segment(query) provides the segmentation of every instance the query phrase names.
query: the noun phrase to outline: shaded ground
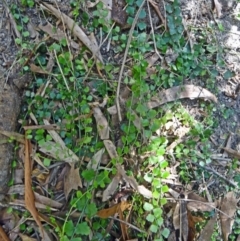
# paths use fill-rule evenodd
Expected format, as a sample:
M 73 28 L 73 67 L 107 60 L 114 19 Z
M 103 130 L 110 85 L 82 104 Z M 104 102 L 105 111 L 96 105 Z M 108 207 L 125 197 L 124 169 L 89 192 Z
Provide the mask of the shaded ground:
M 217 18 L 216 14 L 212 12 L 214 4 L 210 1 L 193 1 L 181 0 L 182 15 L 185 19 L 187 26 L 192 26 L 205 28 L 209 24 L 219 24 L 219 28 L 224 27 L 224 31 L 216 31 L 214 34 L 220 45 L 216 47 L 225 46 L 222 54 L 227 66 L 222 69 L 218 69 L 220 73 L 216 78 L 216 82 L 212 84 L 217 91 L 218 102 L 214 113 L 216 124 L 215 132 L 211 137 L 212 144 L 211 145 L 213 164 L 206 168 L 211 168 L 224 177 L 222 182 L 218 175 L 214 174 L 212 179 L 214 183 L 207 188 L 217 197 L 226 193 L 224 182 L 232 181 L 236 172 L 226 173 L 226 167 L 228 166 L 229 156 L 228 152 L 224 152 L 218 148 L 226 145 L 228 135 L 231 135 L 231 143 L 227 146 L 239 151 L 240 147 L 240 134 L 239 130 L 240 116 L 240 105 L 239 88 L 240 82 L 239 78 L 240 64 L 238 53 L 240 46 L 240 23 L 236 17 L 240 10 L 240 6 L 234 1 L 218 1 L 223 4 L 220 18 Z M 0 60 L 1 67 L 0 78 L 0 83 L 2 87 L 0 91 L 0 130 L 12 131 L 16 130 L 17 122 L 21 107 L 22 94 L 25 84 L 31 81 L 30 75 L 22 75 L 19 65 L 14 62 L 18 59 L 17 54 L 20 48 L 15 45 L 14 40 L 16 36 L 13 25 L 7 13 L 7 8 L 2 3 L 0 10 L 2 14 L 0 33 Z M 10 167 L 14 156 L 15 156 L 13 144 L 6 143 L 0 145 L 0 164 L 1 168 L 0 175 L 0 192 L 2 195 L 1 199 L 3 199 L 7 190 L 7 184 L 9 179 Z M 187 100 L 182 103 L 194 117 L 200 116 L 201 108 L 198 101 L 191 101 Z M 112 50 L 107 51 L 107 46 L 103 46 L 102 53 L 105 61 L 112 60 L 116 63 L 121 63 L 122 59 L 122 53 L 116 56 L 112 57 Z M 125 26 L 126 14 L 114 7 L 114 11 L 121 14 L 114 15 L 114 20 L 123 27 L 128 34 L 129 26 Z M 39 17 L 34 16 L 38 9 L 26 11 L 34 27 L 39 23 Z M 185 80 L 185 84 L 194 84 L 207 88 L 201 80 L 197 79 Z M 59 3 L 59 7 L 62 12 L 69 13 L 70 8 L 67 4 Z M 155 12 L 152 17 L 157 20 L 153 23 L 158 24 L 159 20 Z M 188 32 L 193 41 L 199 36 L 191 36 L 192 32 Z M 203 185 L 202 180 L 198 180 L 197 186 Z M 120 9 L 123 4 L 119 1 L 118 6 Z M 198 146 L 199 151 L 203 151 L 202 146 Z M 7 140 L 6 137 L 1 136 L 1 140 Z M 211 36 L 205 36 L 211 41 Z M 8 2 L 8 8 L 12 3 Z M 146 19 L 148 26 L 151 25 Z M 42 18 L 42 23 L 46 20 Z

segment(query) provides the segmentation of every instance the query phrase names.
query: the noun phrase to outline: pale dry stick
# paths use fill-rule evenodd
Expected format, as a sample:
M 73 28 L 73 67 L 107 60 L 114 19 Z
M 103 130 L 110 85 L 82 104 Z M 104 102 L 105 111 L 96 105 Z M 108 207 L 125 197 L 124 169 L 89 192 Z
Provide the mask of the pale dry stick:
M 8 15 L 9 15 L 10 21 L 14 29 L 15 35 L 16 33 L 17 38 L 21 39 L 21 35 L 19 31 L 18 30 L 16 22 L 9 8 L 8 7 L 7 3 L 5 0 L 3 1 Z
M 166 18 L 163 17 L 156 3 L 157 2 L 155 2 L 152 0 L 148 0 L 155 10 L 157 14 L 161 20 L 164 26 L 165 30 L 167 29 Z M 164 9 L 165 11 L 165 7 L 164 5 Z M 166 14 L 165 15 L 166 17 Z
M 58 58 L 55 50 L 54 49 L 54 53 L 57 63 L 57 64 L 60 70 L 62 76 L 64 80 L 64 82 L 66 86 L 68 91 L 70 92 L 69 85 L 68 87 L 67 81 L 63 73 L 62 68 L 58 60 Z
M 239 189 L 238 185 L 230 180 L 229 180 L 219 173 L 212 169 L 208 167 L 199 165 L 198 163 L 191 162 L 192 164 L 202 168 L 213 173 L 214 174 L 218 176 L 226 182 L 232 186 L 239 190 Z
M 152 33 L 153 37 L 153 40 L 155 52 L 156 52 L 160 60 L 164 59 L 163 58 L 159 53 L 159 51 L 157 49 L 156 43 L 154 30 L 153 26 L 151 13 L 150 9 L 149 2 L 152 4 L 153 4 L 151 0 L 148 0 L 147 2 L 149 17 L 151 28 Z
M 100 49 L 105 42 L 108 38 L 110 34 L 111 33 L 113 28 L 115 25 L 115 23 L 113 24 L 112 25 L 109 32 L 105 38 L 102 42 L 98 49 L 99 52 L 100 50 Z M 94 65 L 92 65 L 89 70 L 85 76 L 83 80 L 84 83 L 85 81 L 88 77 Z M 91 60 L 93 57 L 92 55 Z
M 58 10 L 61 14 L 61 20 L 63 25 L 64 31 L 63 31 L 65 35 L 66 40 L 67 42 L 68 50 L 71 56 L 70 45 L 69 40 L 66 33 L 66 27 L 65 23 L 63 19 L 61 10 L 59 8 L 57 1 L 55 0 L 55 5 L 56 5 Z M 74 70 L 73 64 L 71 60 L 70 63 L 71 61 L 72 70 Z M 74 29 L 74 26 L 73 27 Z
M 131 40 L 133 33 L 135 27 L 141 10 L 143 7 L 146 1 L 147 0 L 143 0 L 142 4 L 140 5 L 135 17 L 132 24 L 131 28 L 129 32 L 129 35 L 125 51 L 122 64 L 121 67 L 120 74 L 119 74 L 117 90 L 116 95 L 116 104 L 118 115 L 119 122 L 123 121 L 122 120 L 120 105 L 119 101 L 120 97 L 120 93 L 121 81 L 124 69 L 127 56 L 131 41 Z

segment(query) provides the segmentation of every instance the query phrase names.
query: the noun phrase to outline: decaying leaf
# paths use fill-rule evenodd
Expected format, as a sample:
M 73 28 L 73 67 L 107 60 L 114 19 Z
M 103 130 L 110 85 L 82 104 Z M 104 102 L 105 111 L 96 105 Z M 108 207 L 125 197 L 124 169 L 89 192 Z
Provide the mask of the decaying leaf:
M 41 195 L 35 192 L 34 191 L 35 200 L 42 204 L 44 204 L 50 207 L 56 208 L 60 209 L 63 205 L 63 204 L 57 201 L 51 199 L 47 197 Z
M 239 152 L 234 150 L 230 148 L 225 147 L 221 147 L 222 149 L 232 156 L 236 158 L 240 159 L 240 153 Z
M 148 108 L 152 109 L 153 108 L 157 107 L 165 103 L 171 102 L 179 99 L 188 98 L 193 99 L 197 98 L 201 98 L 205 100 L 210 100 L 216 103 L 217 103 L 217 99 L 215 95 L 214 95 L 209 91 L 199 86 L 191 85 L 185 85 L 181 86 L 178 86 L 167 89 L 159 92 L 157 97 L 153 97 L 147 104 Z
M 135 178 L 131 176 L 127 176 L 126 172 L 120 164 L 116 164 L 117 172 L 117 173 L 114 177 L 111 182 L 108 186 L 104 191 L 103 194 L 102 201 L 107 201 L 115 192 L 117 188 L 120 181 L 121 180 L 123 180 L 128 184 L 134 189 L 142 195 L 147 198 L 151 198 L 152 196 L 152 192 L 143 186 L 139 186 Z
M 70 192 L 74 189 L 74 190 L 78 190 L 78 187 L 81 187 L 82 189 L 82 184 L 79 172 L 79 168 L 74 169 L 74 164 L 70 164 L 70 169 L 68 173 L 65 178 L 64 183 L 64 192 L 66 199 L 67 199 Z
M 122 202 L 115 205 L 109 208 L 98 211 L 97 215 L 101 218 L 107 218 L 116 214 L 118 214 L 120 220 L 124 220 L 123 212 L 131 207 L 131 204 L 126 201 L 122 201 Z M 125 240 L 129 240 L 127 229 L 127 225 L 121 222 L 120 223 L 121 229 L 122 233 L 121 233 L 123 238 L 121 239 Z
M 48 34 L 49 34 L 50 37 L 56 40 L 61 41 L 61 40 L 66 38 L 66 34 L 65 36 L 64 32 L 57 28 L 52 25 L 51 23 L 47 22 L 47 24 L 43 25 L 44 24 L 39 24 L 38 26 L 40 29 Z M 75 42 L 72 40 L 69 41 L 71 46 L 75 49 L 79 49 L 80 48 L 79 44 Z
M 37 241 L 37 239 L 32 238 L 26 235 L 19 233 L 18 235 L 21 237 L 22 241 Z
M 10 241 L 10 239 L 9 239 L 1 225 L 0 226 L 0 241 Z
M 14 132 L 7 131 L 3 130 L 0 130 L 0 134 L 1 134 L 5 136 L 13 139 L 19 142 L 20 143 L 25 144 L 25 142 L 24 135 Z
M 191 223 L 190 225 L 189 220 L 190 222 L 187 209 L 187 205 L 186 201 L 182 201 L 184 200 L 180 201 L 180 235 L 181 233 L 180 241 L 182 237 L 183 241 L 188 241 L 189 231 L 191 230 L 189 230 Z
M 80 161 L 79 160 L 79 158 L 68 148 L 67 147 L 63 148 L 59 144 L 52 141 L 47 141 L 45 142 L 40 144 L 39 146 L 39 150 L 47 155 L 52 157 L 57 160 L 63 161 L 68 163 L 72 163 Z
M 116 174 L 113 178 L 109 185 L 108 186 L 104 191 L 103 193 L 102 200 L 104 202 L 108 200 L 115 192 L 121 179 L 121 175 L 120 174 Z
M 97 153 L 96 152 L 89 162 L 87 166 L 88 169 L 90 169 L 90 168 L 94 170 L 97 170 L 97 166 L 98 167 L 100 162 L 101 162 L 102 157 L 105 151 L 105 148 L 100 149 Z
M 34 73 L 45 74 L 49 74 L 49 72 L 45 70 L 40 67 L 35 65 L 36 64 L 31 63 L 30 66 L 30 70 Z
M 55 15 L 58 19 L 63 20 L 65 25 L 67 26 L 69 30 L 83 42 L 85 46 L 87 46 L 93 54 L 95 56 L 103 63 L 102 57 L 100 51 L 99 52 L 99 47 L 93 44 L 88 37 L 84 32 L 76 23 L 76 22 L 65 14 L 61 12 L 55 8 L 51 5 L 44 2 L 42 2 L 43 6 L 44 6 Z
M 105 140 L 103 141 L 106 149 L 111 159 L 118 159 L 119 157 L 116 150 L 116 146 L 112 143 L 113 142 L 109 140 Z
M 204 241 L 211 240 L 211 237 L 213 233 L 216 222 L 216 215 L 214 216 L 208 221 L 206 225 L 201 232 L 200 237 L 199 235 L 198 241 Z
M 106 118 L 105 117 L 99 107 L 94 107 L 93 109 L 93 113 L 97 123 L 97 127 L 98 131 L 99 134 L 101 139 L 104 140 L 109 139 L 109 125 Z
M 143 185 L 139 185 L 137 189 L 140 194 L 144 196 L 144 197 L 150 199 L 148 198 L 152 198 L 152 196 L 153 196 L 151 191 L 144 186 Z
M 35 201 L 34 194 L 32 189 L 31 170 L 31 151 L 30 142 L 25 136 L 25 204 L 27 209 L 31 214 L 39 227 L 40 233 L 44 240 L 43 227 L 40 220 L 38 212 L 35 206 Z
M 222 14 L 221 12 L 222 10 L 222 4 L 220 4 L 218 0 L 214 0 L 215 9 L 217 14 L 217 17 L 220 18 Z
M 199 212 L 197 211 L 204 212 L 210 212 L 214 209 L 216 208 L 216 203 L 212 202 L 211 203 L 209 202 L 204 198 L 200 196 L 195 193 L 192 192 L 188 194 L 188 199 L 192 200 L 196 200 L 194 201 L 189 201 L 187 204 L 187 209 L 192 212 Z
M 231 232 L 234 221 L 234 215 L 236 211 L 238 199 L 236 199 L 234 192 L 228 192 L 222 201 L 221 208 L 222 213 L 220 213 L 220 218 L 222 231 L 223 239 L 225 241 L 229 240 L 228 239 L 228 237 Z
M 179 230 L 180 228 L 180 203 L 178 202 L 175 207 L 173 214 L 173 225 L 175 230 Z
M 127 176 L 126 172 L 125 171 L 121 165 L 120 164 L 116 164 L 116 167 L 118 172 L 122 177 L 122 178 L 126 183 L 130 184 L 132 188 L 134 188 L 137 192 L 138 190 L 138 184 L 135 178 L 130 176 Z
M 105 209 L 103 209 L 97 212 L 97 215 L 101 218 L 107 218 L 111 216 L 113 216 L 117 213 L 119 213 L 119 211 L 123 212 L 131 206 L 131 204 L 126 201 L 123 201 L 117 204 L 112 206 L 112 207 Z

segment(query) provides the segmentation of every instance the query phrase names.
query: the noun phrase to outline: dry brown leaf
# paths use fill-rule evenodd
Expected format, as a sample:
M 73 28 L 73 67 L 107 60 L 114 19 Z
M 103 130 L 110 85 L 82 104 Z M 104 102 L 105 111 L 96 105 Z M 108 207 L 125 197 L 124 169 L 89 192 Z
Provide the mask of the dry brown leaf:
M 143 130 L 141 117 L 137 117 L 139 116 L 133 111 L 131 111 L 131 114 L 134 118 L 133 123 L 136 128 L 140 131 Z
M 30 70 L 34 73 L 45 74 L 49 74 L 49 72 L 45 70 L 38 66 L 36 66 L 36 65 L 31 63 L 30 66 Z
M 197 235 L 197 231 L 195 227 L 198 222 L 202 222 L 204 220 L 201 217 L 193 216 L 188 210 L 187 214 L 188 220 L 188 226 L 189 224 L 188 231 L 189 229 L 188 233 L 188 237 L 187 241 L 194 241 Z
M 224 213 L 220 213 L 220 218 L 222 231 L 223 239 L 225 241 L 229 240 L 228 239 L 228 237 L 231 232 L 234 221 L 234 213 L 235 215 L 238 199 L 236 199 L 234 192 L 228 192 L 222 201 L 221 207 L 221 211 Z
M 209 91 L 199 86 L 191 85 L 184 85 L 182 86 L 178 86 L 174 87 L 161 91 L 158 93 L 158 97 L 153 97 L 150 102 L 147 103 L 148 108 L 154 108 L 159 106 L 165 103 L 171 102 L 179 99 L 188 98 L 193 99 L 197 98 L 201 98 L 205 100 L 210 100 L 217 103 L 217 99 L 215 95 L 214 95 Z
M 21 237 L 22 241 L 37 241 L 37 239 L 32 238 L 26 235 L 19 233 L 18 235 Z
M 176 205 L 176 206 L 173 213 L 173 225 L 175 230 L 179 230 L 180 228 L 180 204 L 179 201 Z
M 112 206 L 112 207 L 105 209 L 99 210 L 97 213 L 97 215 L 101 218 L 107 218 L 111 216 L 113 216 L 117 213 L 119 213 L 119 211 L 124 212 L 127 208 L 128 210 L 130 206 L 131 208 L 131 204 L 130 203 L 126 201 L 122 201 L 122 202 Z
M 15 185 L 11 186 L 8 190 L 8 194 L 10 195 L 15 194 L 24 195 L 25 191 L 25 188 L 23 184 L 21 185 L 20 183 L 19 185 Z
M 109 140 L 105 140 L 103 141 L 106 149 L 111 159 L 118 159 L 119 156 L 118 155 L 116 150 L 116 146 L 112 143 L 113 142 Z
M 187 207 L 189 211 L 198 212 L 198 211 L 205 212 L 209 212 L 216 208 L 216 203 L 212 202 L 206 202 L 206 204 L 203 203 L 205 202 L 196 202 L 192 201 L 194 202 L 188 202 Z
M 186 201 L 180 201 L 180 232 L 182 236 L 181 238 L 180 236 L 180 241 L 182 237 L 183 239 L 183 241 L 188 241 L 188 238 L 190 230 L 190 225 L 192 225 L 188 222 L 192 220 L 189 220 L 187 208 Z
M 69 163 L 74 163 L 79 161 L 79 158 L 68 148 L 67 147 L 63 148 L 60 145 L 60 144 L 50 141 L 46 141 L 46 142 L 40 144 L 39 146 L 39 150 L 43 153 L 54 158 L 54 159 L 62 161 Z
M 121 175 L 117 173 L 114 177 L 111 182 L 108 186 L 104 191 L 103 193 L 102 200 L 104 202 L 108 200 L 115 192 L 121 179 Z
M 35 39 L 38 35 L 38 33 L 35 28 L 35 27 L 31 22 L 30 20 L 27 24 L 27 28 L 29 33 L 30 33 L 30 37 L 31 39 Z
M 222 4 L 220 4 L 218 0 L 214 0 L 215 9 L 217 14 L 217 17 L 220 18 L 222 14 L 221 12 L 222 10 Z
M 109 139 L 109 125 L 106 118 L 105 117 L 99 107 L 94 107 L 93 110 L 93 114 L 96 120 L 97 125 L 98 133 L 101 139 L 104 140 Z
M 34 194 L 32 189 L 31 170 L 31 144 L 29 140 L 25 136 L 25 202 L 26 208 L 31 214 L 39 227 L 41 237 L 44 239 L 43 228 L 43 227 L 40 220 L 38 212 L 35 206 Z
M 196 212 L 199 211 L 205 212 L 206 211 L 210 212 L 214 209 L 216 208 L 216 204 L 213 202 L 211 203 L 209 202 L 204 198 L 200 196 L 195 193 L 192 192 L 188 194 L 188 199 L 192 200 L 196 200 L 198 202 L 193 201 L 189 201 L 187 204 L 187 209 L 190 211 Z
M 35 168 L 32 172 L 32 176 L 35 177 L 36 177 L 37 181 L 41 184 L 45 184 L 46 180 L 49 176 L 49 171 L 43 171 L 37 168 Z
M 211 240 L 211 237 L 213 233 L 216 222 L 216 215 L 210 219 L 207 223 L 206 225 L 201 232 L 200 237 L 199 235 L 198 241 L 206 241 Z
M 57 28 L 52 25 L 51 23 L 47 22 L 47 24 L 45 25 L 39 24 L 38 27 L 40 29 L 48 34 L 49 34 L 50 37 L 56 40 L 61 41 L 61 40 L 66 38 L 66 34 L 65 36 L 64 32 Z M 74 42 L 73 40 L 69 40 L 70 45 L 75 49 L 79 50 L 80 47 L 78 43 Z
M 9 239 L 1 225 L 0 226 L 0 241 L 10 241 L 10 239 Z
M 34 191 L 35 200 L 42 204 L 47 205 L 47 206 L 60 209 L 63 205 L 62 203 L 58 202 L 47 197 L 41 195 L 35 192 Z
M 66 199 L 67 199 L 70 192 L 74 189 L 74 190 L 78 190 L 78 187 L 81 187 L 82 189 L 82 183 L 79 172 L 79 168 L 74 168 L 74 164 L 70 164 L 70 169 L 68 173 L 65 178 L 64 183 L 64 192 Z
M 122 179 L 126 181 L 129 185 L 130 184 L 132 188 L 134 188 L 137 192 L 138 190 L 138 184 L 135 178 L 130 176 L 127 176 L 126 172 L 125 171 L 121 165 L 120 164 L 116 164 L 116 169 L 117 167 L 118 172 L 122 177 Z
M 102 159 L 102 157 L 105 151 L 105 148 L 100 149 L 97 153 L 96 152 L 89 162 L 87 166 L 88 169 L 90 169 L 90 168 L 94 170 L 97 170 L 97 168 Z
M 15 186 L 17 184 L 22 184 L 23 182 L 24 175 L 24 171 L 21 167 L 21 169 L 17 168 L 18 169 L 14 169 L 14 175 L 13 173 L 14 178 L 14 182 Z
M 88 37 L 84 32 L 76 23 L 76 22 L 65 14 L 61 12 L 55 8 L 51 5 L 44 2 L 42 2 L 43 5 L 55 15 L 58 19 L 63 20 L 69 30 L 83 42 L 86 47 L 88 47 L 93 54 L 95 56 L 103 63 L 102 57 L 100 51 L 99 52 L 99 47 L 95 45 L 90 41 Z
M 20 143 L 25 144 L 25 140 L 24 135 L 14 132 L 7 131 L 1 130 L 0 129 L 0 134 L 1 134 L 5 136 L 13 139 L 19 142 Z
M 56 208 L 52 208 L 46 205 L 42 204 L 38 202 L 35 202 L 35 206 L 38 210 L 39 209 L 46 211 L 44 210 L 49 209 L 52 211 L 58 211 Z M 9 202 L 9 205 L 13 205 L 18 206 L 26 207 L 26 205 L 24 201 L 25 200 L 15 199 L 11 202 Z M 37 214 L 40 215 L 40 213 Z
M 145 187 L 146 186 L 140 185 L 139 185 L 137 190 L 138 190 L 139 193 L 144 196 L 144 197 L 150 199 L 148 198 L 152 198 L 152 192 Z
M 234 150 L 230 148 L 222 147 L 221 148 L 229 154 L 232 155 L 232 156 L 237 158 L 240 159 L 240 152 Z

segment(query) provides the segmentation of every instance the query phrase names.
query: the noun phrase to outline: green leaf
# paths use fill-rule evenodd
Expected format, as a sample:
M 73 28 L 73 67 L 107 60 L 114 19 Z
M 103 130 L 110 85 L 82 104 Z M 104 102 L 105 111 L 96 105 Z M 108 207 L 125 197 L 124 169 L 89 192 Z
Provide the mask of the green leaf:
M 160 208 L 154 208 L 153 211 L 153 213 L 156 219 L 160 218 L 162 215 L 162 209 Z
M 71 237 L 73 234 L 75 228 L 72 220 L 70 220 L 66 222 L 65 226 L 65 230 L 64 230 L 67 235 L 67 236 Z
M 167 202 L 166 198 L 162 198 L 160 201 L 161 205 L 165 205 Z
M 152 223 L 153 222 L 155 218 L 152 214 L 148 214 L 146 218 L 148 221 Z
M 26 15 L 25 17 L 22 18 L 22 20 L 24 23 L 28 23 L 29 19 Z
M 232 72 L 228 70 L 224 73 L 224 76 L 223 74 L 224 79 L 228 79 L 234 76 L 233 72 Z
M 28 37 L 30 35 L 28 31 L 24 31 L 23 34 L 24 37 Z
M 146 13 L 145 9 L 142 9 L 139 15 L 139 19 L 142 19 L 146 17 Z
M 166 228 L 165 227 L 161 233 L 163 237 L 164 236 L 165 238 L 169 238 L 168 237 L 170 233 L 170 230 Z
M 97 209 L 95 203 L 90 203 L 92 204 L 88 204 L 85 210 L 86 215 L 90 218 L 94 216 L 97 212 Z
M 21 45 L 22 40 L 20 38 L 16 38 L 15 41 L 15 43 L 19 45 L 20 43 Z
M 129 15 L 134 15 L 135 9 L 134 7 L 130 6 L 129 5 L 126 9 L 126 13 Z
M 144 180 L 150 183 L 152 182 L 153 178 L 152 174 L 150 173 L 146 173 L 144 176 Z
M 94 179 L 96 174 L 94 170 L 92 169 L 88 169 L 90 170 L 85 170 L 82 172 L 82 176 L 85 180 L 89 182 L 93 180 Z
M 161 187 L 161 191 L 164 193 L 168 192 L 169 190 L 168 186 L 166 185 L 165 185 Z
M 170 4 L 166 4 L 166 10 L 168 13 L 172 13 L 173 11 L 173 10 Z
M 88 222 L 81 222 L 83 223 L 78 224 L 75 229 L 75 233 L 78 234 L 85 235 L 89 235 L 90 233 L 90 228 L 87 223 Z
M 154 233 L 157 233 L 159 228 L 159 227 L 153 224 L 150 226 L 150 231 Z
M 146 25 L 145 22 L 139 22 L 137 25 L 137 26 L 139 29 L 139 30 L 143 31 L 142 30 L 146 29 Z
M 151 211 L 153 209 L 153 205 L 149 203 L 145 202 L 143 206 L 144 210 L 149 211 Z
M 161 162 L 160 165 L 161 168 L 166 168 L 168 166 L 168 162 L 164 160 L 164 161 Z
M 51 162 L 51 160 L 47 158 L 44 158 L 43 164 L 45 164 L 43 165 L 47 167 L 50 166 Z

